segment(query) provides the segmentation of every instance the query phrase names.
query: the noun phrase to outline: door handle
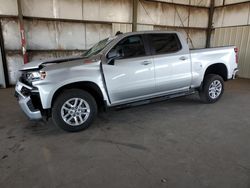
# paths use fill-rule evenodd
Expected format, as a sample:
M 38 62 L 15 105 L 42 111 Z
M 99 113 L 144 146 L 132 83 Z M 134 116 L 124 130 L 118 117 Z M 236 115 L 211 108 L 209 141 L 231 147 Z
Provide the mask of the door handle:
M 151 61 L 144 61 L 140 64 L 144 65 L 148 65 L 152 63 Z
M 178 59 L 185 61 L 183 60 L 189 59 L 187 57 L 183 56 L 182 56 Z

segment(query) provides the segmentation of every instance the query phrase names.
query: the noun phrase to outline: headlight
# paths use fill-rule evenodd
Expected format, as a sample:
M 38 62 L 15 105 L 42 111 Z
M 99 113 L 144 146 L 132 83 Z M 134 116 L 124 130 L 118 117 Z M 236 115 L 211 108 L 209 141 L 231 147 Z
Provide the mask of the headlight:
M 41 71 L 37 72 L 28 72 L 26 73 L 26 77 L 29 82 L 41 80 L 45 79 L 46 75 L 46 72 L 44 71 Z

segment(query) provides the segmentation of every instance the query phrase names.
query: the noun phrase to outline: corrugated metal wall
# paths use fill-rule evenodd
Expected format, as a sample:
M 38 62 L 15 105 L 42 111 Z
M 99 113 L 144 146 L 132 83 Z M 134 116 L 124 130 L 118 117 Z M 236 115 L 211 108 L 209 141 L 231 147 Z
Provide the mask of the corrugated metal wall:
M 119 30 L 123 32 L 128 32 L 132 31 L 132 22 L 133 0 L 21 0 L 24 19 L 29 60 L 33 60 L 81 53 L 99 40 L 114 34 Z M 140 0 L 138 6 L 138 25 L 137 30 L 177 30 L 182 32 L 186 37 L 190 47 L 195 48 L 205 47 L 206 33 L 208 18 L 208 8 L 211 0 L 160 0 L 153 1 L 147 0 Z M 4 42 L 6 50 L 7 65 L 9 74 L 9 80 L 12 85 L 16 82 L 17 70 L 22 66 L 23 62 L 21 51 L 21 42 L 19 30 L 17 0 L 0 0 L 0 18 L 3 29 Z
M 24 19 L 25 32 L 27 43 L 27 49 L 30 61 L 40 59 L 80 54 L 98 41 L 112 35 L 115 31 L 117 29 L 127 32 L 132 30 L 132 0 L 44 0 L 21 0 Z M 17 5 L 17 0 L 0 0 L 0 17 L 3 30 L 3 34 L 6 53 L 9 81 L 11 84 L 15 84 L 18 70 L 23 64 L 23 59 L 21 53 L 21 43 L 18 19 L 17 16 L 18 12 Z
M 217 28 L 215 30 L 214 37 L 212 41 L 212 45 L 215 46 L 236 45 L 239 49 L 239 76 L 245 78 L 250 78 L 250 26 L 240 26 L 242 27 L 237 27 Z
M 220 7 L 218 6 L 223 6 L 235 4 L 240 3 L 249 2 L 249 0 L 215 0 L 215 6 Z
M 162 0 L 157 2 L 147 1 L 143 1 L 141 0 L 138 7 L 138 30 L 173 30 L 182 32 L 186 38 L 189 44 L 190 48 L 204 48 L 206 39 L 206 29 L 208 25 L 208 13 L 209 11 L 206 7 L 209 5 L 210 1 L 206 0 L 201 1 L 189 0 L 182 1 L 180 0 L 170 1 L 166 0 L 163 2 L 172 2 L 175 4 L 167 3 L 162 3 Z
M 119 30 L 123 32 L 128 32 L 132 31 L 132 20 L 133 0 L 27 0 L 22 0 L 22 8 L 26 33 L 27 45 L 29 60 L 33 60 L 46 58 L 63 56 L 81 53 L 99 40 L 114 34 Z M 201 48 L 205 46 L 210 0 L 140 0 L 138 6 L 137 30 L 174 30 L 182 32 L 191 48 Z M 212 36 L 212 46 L 233 44 L 231 39 L 227 40 L 225 39 L 235 37 L 241 46 L 240 49 L 240 76 L 250 78 L 250 74 L 247 70 L 250 61 L 249 56 L 249 48 L 242 49 L 249 37 L 245 35 L 243 37 L 239 34 L 244 27 L 250 25 L 250 5 L 249 1 L 243 0 L 215 0 L 216 9 L 215 9 L 213 22 L 214 30 Z M 23 62 L 21 51 L 21 43 L 17 13 L 17 0 L 0 0 L 0 18 L 3 29 L 4 42 L 6 50 L 7 65 L 9 74 L 9 80 L 12 85 L 16 82 L 17 70 L 22 66 Z
M 215 28 L 213 32 L 212 39 L 211 43 L 213 47 L 219 46 L 236 45 L 239 49 L 239 76 L 243 78 L 250 78 L 250 2 L 245 0 L 225 0 L 223 5 L 223 1 L 216 1 L 216 5 L 220 7 L 215 9 L 214 17 L 213 21 L 213 25 Z M 238 4 L 232 4 L 236 2 Z

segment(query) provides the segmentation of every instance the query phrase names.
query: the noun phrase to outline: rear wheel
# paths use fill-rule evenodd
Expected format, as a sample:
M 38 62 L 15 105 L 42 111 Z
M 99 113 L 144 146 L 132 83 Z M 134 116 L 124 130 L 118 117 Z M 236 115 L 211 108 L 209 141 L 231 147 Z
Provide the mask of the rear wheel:
M 83 130 L 89 127 L 93 121 L 97 113 L 97 107 L 96 103 L 94 99 L 88 92 L 78 89 L 71 89 L 63 92 L 56 100 L 53 106 L 52 111 L 52 118 L 55 124 L 62 128 L 63 129 L 70 132 L 75 132 Z
M 223 95 L 224 89 L 224 81 L 222 77 L 218 75 L 212 74 L 208 74 L 210 75 L 206 75 L 204 79 L 203 86 L 199 93 L 201 100 L 205 103 L 213 103 L 219 100 L 222 95 Z

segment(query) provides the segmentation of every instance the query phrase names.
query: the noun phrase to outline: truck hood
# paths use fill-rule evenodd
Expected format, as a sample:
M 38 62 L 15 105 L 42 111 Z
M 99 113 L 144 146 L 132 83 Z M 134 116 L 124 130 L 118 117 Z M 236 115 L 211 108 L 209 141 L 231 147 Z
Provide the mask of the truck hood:
M 34 69 L 38 69 L 42 68 L 41 66 L 46 64 L 50 64 L 66 62 L 75 60 L 80 59 L 86 59 L 82 56 L 69 56 L 71 57 L 57 58 L 53 58 L 49 59 L 41 60 L 32 61 L 22 66 L 22 68 L 20 70 L 22 71 Z

